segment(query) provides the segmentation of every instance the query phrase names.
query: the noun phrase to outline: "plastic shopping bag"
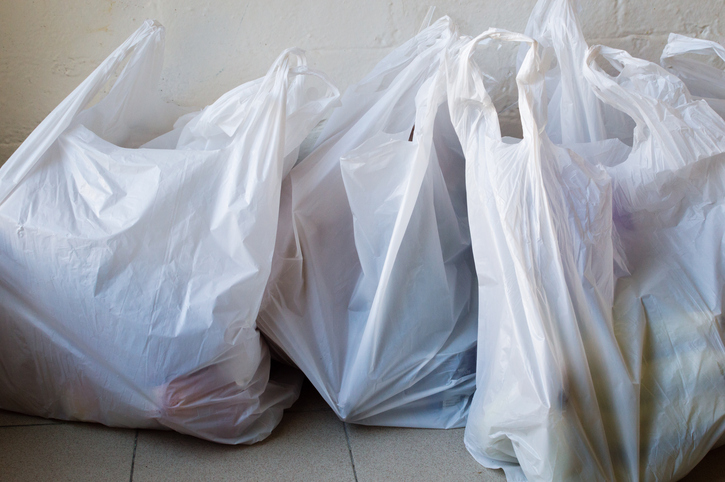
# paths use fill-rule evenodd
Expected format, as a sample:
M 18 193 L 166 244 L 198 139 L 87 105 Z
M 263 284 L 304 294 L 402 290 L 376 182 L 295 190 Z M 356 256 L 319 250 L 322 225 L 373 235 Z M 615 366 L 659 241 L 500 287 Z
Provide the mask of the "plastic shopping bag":
M 298 395 L 301 379 L 295 372 L 270 374 L 270 354 L 254 324 L 270 270 L 282 179 L 291 168 L 300 142 L 339 96 L 332 86 L 320 89 L 320 75 L 307 69 L 302 54 L 294 49 L 281 54 L 264 78 L 239 86 L 202 111 L 181 116 L 181 109 L 161 102 L 156 87 L 161 70 L 164 30 L 148 20 L 40 124 L 0 171 L 0 408 L 48 417 L 99 422 L 114 426 L 172 429 L 222 443 L 252 443 L 266 437 Z M 129 61 L 107 95 L 93 107 L 83 110 L 125 59 Z
M 572 151 L 555 146 L 541 129 L 546 121 L 544 73 L 536 42 L 526 36 L 492 29 L 471 41 L 450 64 L 449 100 L 452 118 L 466 153 L 466 172 L 470 227 L 479 280 L 481 311 L 479 318 L 479 354 L 477 366 L 477 386 L 466 427 L 465 442 L 472 455 L 486 467 L 505 469 L 509 480 L 569 480 L 614 480 L 608 452 L 607 430 L 593 381 L 595 374 L 612 381 L 628 374 L 620 359 L 607 359 L 606 354 L 618 352 L 610 317 L 605 316 L 613 295 L 611 211 L 611 183 L 603 169 L 591 166 Z M 517 76 L 523 140 L 501 138 L 498 116 L 484 85 L 482 74 L 470 57 L 479 42 L 493 39 L 524 42 L 530 47 Z M 598 341 L 597 352 L 592 353 L 589 341 Z
M 662 66 L 682 80 L 695 98 L 704 99 L 720 116 L 725 118 L 725 69 L 723 65 L 725 61 L 725 47 L 716 42 L 703 39 L 692 38 L 677 34 L 671 33 L 660 60 Z
M 463 157 L 447 113 L 443 57 L 459 40 L 451 21 L 444 17 L 383 59 L 367 77 L 344 93 L 342 104 L 327 122 L 314 151 L 293 169 L 283 189 L 280 225 L 289 228 L 279 230 L 272 273 L 258 321 L 261 331 L 300 367 L 337 414 L 345 421 L 367 424 L 443 428 L 463 425 L 475 384 L 476 316 L 475 276 L 467 224 Z
M 554 145 L 542 128 L 547 121 L 545 83 L 557 80 L 546 68 L 533 41 L 514 34 L 492 31 L 471 42 L 451 64 L 449 86 L 450 114 L 466 152 L 469 216 L 480 291 L 479 346 L 477 386 L 466 429 L 465 444 L 477 460 L 488 467 L 503 467 L 511 480 L 678 480 L 723 439 L 725 407 L 720 395 L 725 388 L 721 314 L 723 267 L 719 247 L 725 230 L 725 172 L 723 162 L 725 123 L 703 102 L 693 102 L 682 83 L 655 65 L 607 48 L 589 49 L 579 69 L 600 99 L 636 121 L 631 151 L 617 139 L 566 146 Z M 488 36 L 527 42 L 530 46 L 517 78 L 524 139 L 501 139 L 498 120 L 478 67 L 469 60 L 474 47 Z M 601 54 L 622 72 L 615 79 L 589 65 Z M 560 77 L 572 75 L 559 60 Z M 595 114 L 585 122 L 602 122 Z M 596 133 L 603 125 L 584 128 Z M 570 139 L 582 142 L 580 133 Z
M 639 449 L 630 453 L 632 458 L 639 456 L 639 480 L 678 480 L 696 465 L 709 450 L 725 442 L 725 355 L 722 304 L 725 291 L 725 263 L 721 247 L 725 232 L 725 122 L 702 100 L 694 100 L 680 80 L 655 64 L 634 58 L 625 52 L 604 47 L 590 48 L 585 61 L 584 75 L 602 100 L 633 118 L 636 123 L 632 151 L 624 161 L 606 168 L 613 180 L 614 219 L 631 275 L 618 281 L 614 307 L 615 327 L 624 358 L 639 384 Z M 610 76 L 595 62 L 600 57 L 619 72 L 616 77 Z

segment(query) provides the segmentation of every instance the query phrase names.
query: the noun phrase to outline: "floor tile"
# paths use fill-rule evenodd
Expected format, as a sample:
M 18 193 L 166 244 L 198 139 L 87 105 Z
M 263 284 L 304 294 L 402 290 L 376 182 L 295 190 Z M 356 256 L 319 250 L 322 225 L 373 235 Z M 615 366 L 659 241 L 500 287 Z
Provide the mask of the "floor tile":
M 56 420 L 48 419 L 24 415 L 19 413 L 2 410 L 0 410 L 0 427 L 24 425 L 43 425 L 61 423 Z
M 249 446 L 224 446 L 171 432 L 151 431 L 140 431 L 138 441 L 132 482 L 193 480 L 316 481 L 352 481 L 354 478 L 344 431 L 342 424 L 332 412 L 319 411 L 300 413 L 286 413 L 280 424 L 265 441 Z
M 135 436 L 135 430 L 112 429 L 96 424 L 69 424 L 62 424 L 6 427 L 0 429 L 0 481 L 24 482 L 31 481 L 128 481 L 130 476 Z
M 286 412 L 287 413 L 318 411 L 331 411 L 331 408 L 308 379 L 305 379 L 302 388 L 300 396 L 293 406 L 288 409 Z
M 436 481 L 445 480 L 468 481 L 488 481 L 505 482 L 503 471 L 486 469 L 477 463 L 466 450 L 463 441 L 464 429 L 438 430 L 371 427 L 348 424 L 347 426 L 358 482 L 394 480 L 399 481 Z
M 725 482 L 725 447 L 721 447 L 710 452 L 685 478 L 681 479 L 681 482 Z

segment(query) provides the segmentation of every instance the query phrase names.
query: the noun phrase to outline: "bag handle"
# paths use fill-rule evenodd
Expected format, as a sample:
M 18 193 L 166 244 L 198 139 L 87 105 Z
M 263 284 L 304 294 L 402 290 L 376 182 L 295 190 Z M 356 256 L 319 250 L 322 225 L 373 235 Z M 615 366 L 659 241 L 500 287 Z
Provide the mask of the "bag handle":
M 703 57 L 710 59 L 720 59 L 725 61 L 725 47 L 718 43 L 710 40 L 692 38 L 676 34 L 670 34 L 667 44 L 664 49 L 659 62 L 663 68 L 679 77 L 687 86 L 693 96 L 705 98 L 713 108 L 725 98 L 725 70 L 720 66 L 709 64 Z M 686 54 L 695 54 L 700 58 L 691 58 Z
M 256 112 L 259 103 L 266 99 L 270 92 L 275 91 L 280 95 L 285 92 L 284 98 L 289 99 L 292 92 L 292 98 L 304 97 L 305 83 L 302 79 L 306 76 L 317 77 L 326 87 L 326 91 L 318 96 L 313 96 L 296 105 L 286 104 L 291 110 L 286 113 L 286 126 L 295 126 L 301 124 L 297 130 L 286 129 L 285 156 L 296 147 L 295 143 L 299 140 L 298 144 L 302 142 L 308 133 L 340 98 L 340 91 L 324 73 L 308 68 L 305 52 L 298 48 L 291 48 L 281 52 L 264 77 L 244 84 L 224 95 L 203 111 L 198 122 L 199 126 L 210 125 L 222 130 L 227 136 L 234 137 L 244 130 L 239 128 L 249 117 L 250 112 Z M 240 108 L 246 102 L 248 106 Z
M 613 112 L 603 113 L 601 101 L 597 98 L 581 75 L 581 61 L 586 53 L 588 47 L 578 19 L 577 11 L 581 6 L 577 0 L 542 0 L 537 2 L 526 26 L 525 34 L 537 40 L 541 46 L 540 50 L 544 65 L 549 65 L 555 59 L 557 64 L 554 68 L 547 71 L 547 80 L 554 76 L 561 98 L 560 102 L 548 106 L 559 112 L 551 112 L 550 120 L 559 125 L 549 126 L 547 134 L 557 143 L 570 144 L 603 140 L 608 137 L 604 117 L 608 117 L 616 123 L 619 119 L 612 118 Z M 525 46 L 521 46 L 519 65 L 523 58 Z M 623 117 L 620 123 L 626 122 Z M 551 92 L 551 84 L 547 87 Z
M 496 109 L 484 85 L 482 76 L 472 57 L 479 43 L 487 39 L 492 39 L 510 42 L 521 42 L 529 45 L 529 49 L 524 58 L 516 77 L 519 99 L 519 106 L 524 139 L 532 139 L 538 136 L 546 121 L 546 104 L 542 100 L 544 93 L 544 74 L 542 70 L 542 64 L 538 51 L 538 44 L 535 40 L 528 36 L 500 29 L 491 28 L 476 37 L 463 47 L 458 62 L 458 81 L 455 89 L 449 94 L 456 103 L 476 103 L 486 121 L 486 136 L 501 141 L 501 134 L 498 116 Z
M 433 16 L 436 9 L 436 6 L 429 6 L 429 8 L 423 21 L 418 31 L 418 35 L 419 34 L 426 29 L 431 26 Z
M 132 59 L 145 54 L 146 46 L 154 48 L 163 48 L 164 27 L 154 20 L 146 20 L 141 27 L 137 30 L 107 58 L 67 97 L 40 123 L 0 169 L 0 205 L 4 202 L 7 198 L 29 173 L 53 143 L 71 124 L 76 116 L 99 92 L 126 58 L 133 52 Z
M 673 33 L 668 36 L 668 42 L 664 49 L 660 59 L 662 66 L 666 68 L 673 65 L 672 61 L 676 56 L 692 53 L 703 54 L 701 55 L 714 54 L 725 62 L 725 47 L 716 42 L 708 40 L 693 38 Z
M 595 45 L 589 49 L 584 60 L 583 73 L 585 78 L 591 85 L 596 95 L 603 101 L 631 116 L 635 120 L 634 142 L 638 143 L 649 137 L 656 139 L 659 146 L 659 155 L 649 158 L 648 165 L 625 168 L 625 164 L 619 164 L 624 169 L 646 169 L 652 172 L 673 171 L 687 166 L 700 159 L 708 158 L 724 151 L 721 143 L 717 141 L 725 130 L 725 122 L 703 101 L 693 101 L 689 92 L 682 81 L 655 63 L 633 57 L 624 51 Z M 614 77 L 603 71 L 596 63 L 596 58 L 600 55 L 611 63 L 620 73 Z M 692 118 L 698 119 L 697 126 L 693 123 Z
M 582 72 L 598 97 L 603 101 L 624 112 L 635 120 L 636 125 L 635 130 L 640 130 L 646 126 L 652 132 L 657 132 L 661 123 L 659 111 L 664 108 L 673 112 L 676 107 L 693 102 L 691 96 L 682 82 L 676 77 L 654 63 L 633 57 L 625 51 L 598 45 L 589 48 L 585 57 Z M 599 55 L 611 63 L 620 73 L 615 77 L 610 76 L 595 61 Z M 666 87 L 659 92 L 651 92 L 652 86 L 661 89 L 663 84 L 659 82 L 655 85 L 652 78 L 663 79 Z M 626 87 L 618 82 L 618 79 L 627 80 Z
M 308 67 L 305 59 L 303 64 L 289 70 L 289 76 L 304 78 L 305 76 L 318 78 L 327 88 L 325 93 L 307 100 L 303 104 L 296 106 L 291 112 L 287 112 L 287 126 L 295 126 L 294 130 L 287 128 L 285 136 L 285 156 L 302 143 L 312 129 L 323 119 L 330 109 L 340 104 L 341 93 L 329 77 L 322 72 Z M 304 84 L 300 84 L 298 89 L 304 89 Z M 300 54 L 304 57 L 304 53 L 300 49 Z

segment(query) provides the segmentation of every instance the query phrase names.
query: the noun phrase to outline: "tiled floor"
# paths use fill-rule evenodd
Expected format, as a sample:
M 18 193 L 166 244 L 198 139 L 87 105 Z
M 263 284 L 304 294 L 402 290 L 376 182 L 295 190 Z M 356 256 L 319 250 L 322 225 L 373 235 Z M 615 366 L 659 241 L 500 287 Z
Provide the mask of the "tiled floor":
M 463 446 L 463 430 L 424 430 L 368 427 L 344 424 L 333 413 L 310 385 L 306 384 L 300 399 L 285 415 L 280 425 L 266 441 L 250 446 L 222 446 L 172 432 L 115 429 L 93 424 L 57 422 L 0 411 L 0 481 L 206 481 L 229 480 L 279 481 L 432 481 L 447 480 L 504 481 L 503 472 L 484 469 L 470 457 Z M 684 480 L 689 481 L 725 481 L 725 448 L 713 452 Z

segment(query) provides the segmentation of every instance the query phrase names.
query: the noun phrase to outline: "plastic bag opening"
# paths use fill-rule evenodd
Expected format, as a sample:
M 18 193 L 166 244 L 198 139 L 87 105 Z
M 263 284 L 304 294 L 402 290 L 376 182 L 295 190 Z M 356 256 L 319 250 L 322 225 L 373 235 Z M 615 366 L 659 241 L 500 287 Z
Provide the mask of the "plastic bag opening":
M 502 137 L 523 139 L 523 132 L 518 102 L 518 92 L 516 82 L 517 67 L 516 62 L 516 53 L 520 45 L 508 42 L 503 43 L 497 40 L 488 39 L 478 44 L 471 59 L 481 72 L 484 86 L 490 97 L 496 109 L 498 115 Z M 484 69 L 479 67 L 483 65 L 487 67 Z

